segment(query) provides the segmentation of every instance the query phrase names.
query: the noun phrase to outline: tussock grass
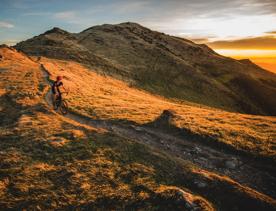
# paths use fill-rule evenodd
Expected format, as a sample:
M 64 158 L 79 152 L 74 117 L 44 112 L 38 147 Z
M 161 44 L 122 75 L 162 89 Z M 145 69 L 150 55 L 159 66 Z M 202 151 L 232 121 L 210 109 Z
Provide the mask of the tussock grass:
M 169 156 L 157 150 L 131 140 L 125 139 L 107 131 L 80 124 L 61 116 L 50 110 L 44 101 L 43 96 L 45 89 L 39 89 L 45 83 L 43 79 L 38 65 L 10 50 L 6 54 L 1 48 L 0 53 L 4 55 L 5 60 L 0 62 L 0 67 L 6 67 L 10 74 L 0 72 L 1 82 L 1 88 L 4 94 L 0 96 L 1 117 L 0 138 L 0 209 L 27 210 L 58 210 L 80 209 L 127 210 L 131 209 L 158 210 L 162 209 L 173 210 L 181 210 L 186 209 L 188 205 L 196 207 L 201 210 L 212 210 L 216 208 L 226 210 L 232 210 L 231 204 L 238 209 L 253 207 L 260 210 L 273 210 L 273 199 L 233 182 L 227 177 L 222 177 L 210 172 L 202 172 L 195 166 L 187 162 Z M 32 79 L 20 77 L 27 72 L 37 77 L 34 83 L 27 83 Z M 197 187 L 196 182 L 204 180 L 208 188 L 204 190 Z M 9 83 L 21 84 L 11 92 L 9 88 Z M 227 193 L 226 199 L 219 197 L 226 187 Z M 32 90 L 31 94 L 21 95 L 22 90 Z M 38 97 L 32 98 L 32 94 L 38 92 Z M 213 179 L 208 180 L 207 173 L 212 175 Z M 84 105 L 80 104 L 80 112 Z M 70 81 L 67 75 L 66 83 Z M 14 78 L 8 77 L 15 74 Z M 70 98 L 72 104 L 74 98 Z M 72 93 L 76 92 L 72 88 Z M 139 121 L 144 121 L 142 117 Z
M 0 86 L 0 92 L 1 96 L 8 94 L 11 100 L 19 104 L 26 105 L 34 105 L 41 97 L 46 87 L 46 83 L 43 81 L 41 72 L 37 71 L 39 67 L 39 64 L 34 62 L 24 54 L 18 52 L 14 49 L 6 48 L 1 48 L 0 53 L 4 55 L 0 63 L 0 78 L 1 81 Z M 18 60 L 19 62 L 14 63 Z
M 41 61 L 51 74 L 51 78 L 54 79 L 56 75 L 60 74 L 65 76 L 65 85 L 71 90 L 68 99 L 72 111 L 95 118 L 114 120 L 126 120 L 142 124 L 147 124 L 156 120 L 164 110 L 173 110 L 176 115 L 170 123 L 173 126 L 203 137 L 209 137 L 216 142 L 228 145 L 235 149 L 249 153 L 257 157 L 263 157 L 273 159 L 276 154 L 275 146 L 276 134 L 275 130 L 276 126 L 276 121 L 275 117 L 251 115 L 235 113 L 184 102 L 170 101 L 160 96 L 150 94 L 144 91 L 138 90 L 131 87 L 126 83 L 107 76 L 100 75 L 94 72 L 77 63 L 43 58 Z M 59 70 L 64 69 L 64 71 Z

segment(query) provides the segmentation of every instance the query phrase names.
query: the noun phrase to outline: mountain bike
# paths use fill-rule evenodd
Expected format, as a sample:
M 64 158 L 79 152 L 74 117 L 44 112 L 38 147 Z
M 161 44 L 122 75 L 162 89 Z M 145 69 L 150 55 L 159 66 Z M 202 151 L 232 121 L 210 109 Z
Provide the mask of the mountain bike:
M 69 92 L 62 92 L 57 99 L 55 99 L 54 105 L 54 109 L 57 110 L 58 110 L 64 115 L 66 115 L 68 112 L 68 105 L 66 101 L 63 97 L 64 93 L 67 97 L 68 93 Z

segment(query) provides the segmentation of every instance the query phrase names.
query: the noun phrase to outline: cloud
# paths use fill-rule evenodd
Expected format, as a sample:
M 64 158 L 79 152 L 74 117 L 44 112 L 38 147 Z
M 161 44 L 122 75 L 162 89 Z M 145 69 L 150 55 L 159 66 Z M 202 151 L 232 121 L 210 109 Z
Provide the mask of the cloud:
M 202 36 L 192 35 L 195 33 L 191 32 L 186 32 L 179 34 L 179 37 L 184 37 L 182 38 L 187 39 L 199 44 L 204 44 L 210 42 L 212 40 L 218 38 L 215 36 Z
M 268 32 L 265 33 L 271 35 L 276 35 L 276 31 L 270 31 Z
M 271 50 L 276 50 L 276 37 L 274 36 L 270 36 L 266 35 L 266 36 L 255 37 L 242 39 L 225 41 L 219 41 L 211 42 L 207 43 L 207 45 L 213 48 L 218 49 L 252 49 Z
M 185 32 L 193 32 L 192 36 L 212 36 L 216 35 L 219 39 L 231 38 L 235 37 L 236 38 L 252 36 L 259 36 L 266 31 L 270 31 L 273 27 L 272 23 L 276 21 L 276 0 L 271 1 L 265 0 L 263 4 L 260 0 L 231 0 L 233 1 L 225 0 L 192 0 L 172 0 L 170 1 L 160 0 L 158 1 L 149 1 L 147 8 L 143 9 L 140 17 L 133 20 L 139 22 L 144 25 L 155 30 L 161 31 L 178 36 Z M 273 9 L 275 4 L 275 11 Z
M 276 1 L 274 0 L 251 0 L 256 5 L 262 8 L 262 12 L 266 13 L 275 14 L 276 14 Z
M 55 12 L 54 17 L 62 20 L 70 20 L 75 18 L 76 16 L 76 11 L 63 11 L 61 12 L 56 13 Z
M 225 0 L 192 0 L 169 0 L 171 1 L 163 0 L 158 1 L 148 1 L 151 2 L 150 6 L 152 9 L 150 16 L 163 19 L 171 19 L 187 17 L 188 19 L 197 18 L 229 18 L 234 17 L 237 15 L 252 16 L 250 15 L 271 14 L 276 15 L 276 0 L 231 0 L 233 1 Z
M 5 44 L 9 46 L 13 46 L 17 44 L 19 41 L 20 40 L 14 40 L 10 39 L 12 40 L 7 40 L 1 41 L 0 45 L 1 44 Z
M 24 13 L 23 16 L 45 16 L 52 15 L 52 13 L 48 12 L 26 12 L 28 13 Z
M 186 38 L 196 43 L 200 44 L 209 42 L 209 39 L 207 38 L 201 37 L 203 38 Z
M 0 28 L 13 28 L 14 26 L 14 25 L 8 22 L 2 21 L 0 21 Z
M 142 12 L 147 8 L 151 5 L 150 4 L 149 1 L 141 0 L 139 1 L 132 1 L 120 3 L 117 2 L 112 5 L 111 5 L 110 9 L 115 9 L 115 12 L 122 13 L 129 13 Z

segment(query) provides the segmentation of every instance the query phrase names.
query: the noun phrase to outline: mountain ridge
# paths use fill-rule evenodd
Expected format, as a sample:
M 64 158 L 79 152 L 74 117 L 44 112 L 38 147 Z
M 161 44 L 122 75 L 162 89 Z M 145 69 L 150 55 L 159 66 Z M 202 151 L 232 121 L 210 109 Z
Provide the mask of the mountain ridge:
M 166 97 L 184 100 L 237 112 L 267 115 L 276 115 L 276 87 L 272 85 L 276 80 L 276 75 L 265 71 L 261 68 L 257 66 L 251 65 L 247 62 L 237 60 L 219 55 L 206 45 L 198 45 L 188 40 L 168 35 L 148 29 L 136 23 L 128 22 L 114 25 L 106 24 L 98 26 L 94 26 L 77 33 L 70 33 L 58 28 L 54 28 L 41 35 L 19 43 L 14 47 L 30 55 L 41 56 L 45 56 L 50 58 L 72 60 L 88 65 L 102 73 L 111 75 L 120 79 L 128 81 L 133 85 L 151 92 L 162 95 Z M 250 86 L 257 87 L 254 92 L 240 84 L 240 77 Z

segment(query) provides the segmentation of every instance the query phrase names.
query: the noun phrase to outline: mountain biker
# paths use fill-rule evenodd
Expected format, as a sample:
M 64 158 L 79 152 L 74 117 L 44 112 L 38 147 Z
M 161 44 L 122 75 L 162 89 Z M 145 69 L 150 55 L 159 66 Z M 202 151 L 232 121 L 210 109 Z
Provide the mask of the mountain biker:
M 55 109 L 56 107 L 55 103 L 57 99 L 61 99 L 61 87 L 66 93 L 67 91 L 63 85 L 62 78 L 63 80 L 62 76 L 57 76 L 56 81 L 53 82 L 55 83 L 53 83 L 51 88 L 52 92 L 52 95 L 53 105 Z

